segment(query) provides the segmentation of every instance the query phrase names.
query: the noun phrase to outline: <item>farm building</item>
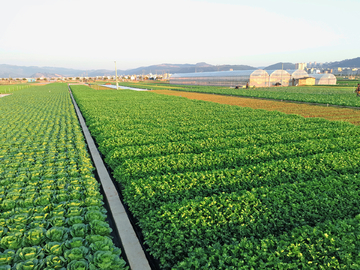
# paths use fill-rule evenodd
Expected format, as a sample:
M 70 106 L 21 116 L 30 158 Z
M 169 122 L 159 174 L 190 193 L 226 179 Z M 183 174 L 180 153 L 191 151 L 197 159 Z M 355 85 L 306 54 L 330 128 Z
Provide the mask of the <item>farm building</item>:
M 259 70 L 248 70 L 226 71 L 212 72 L 190 73 L 179 73 L 175 74 L 170 77 L 170 84 L 197 85 L 222 86 L 235 87 L 242 87 L 249 83 L 249 86 L 263 87 L 268 86 L 269 74 L 264 70 Z
M 311 77 L 303 77 L 305 78 L 301 78 L 295 79 L 295 81 L 296 85 L 300 86 L 311 85 L 315 85 L 315 78 Z
M 284 86 L 288 86 L 289 84 L 290 78 L 290 74 L 285 70 L 267 70 L 267 71 L 269 75 L 269 84 L 267 84 L 271 87 L 272 86 L 277 86 L 279 85 Z
M 309 76 L 315 78 L 315 84 L 318 85 L 336 85 L 337 80 L 335 76 L 332 74 L 312 74 Z

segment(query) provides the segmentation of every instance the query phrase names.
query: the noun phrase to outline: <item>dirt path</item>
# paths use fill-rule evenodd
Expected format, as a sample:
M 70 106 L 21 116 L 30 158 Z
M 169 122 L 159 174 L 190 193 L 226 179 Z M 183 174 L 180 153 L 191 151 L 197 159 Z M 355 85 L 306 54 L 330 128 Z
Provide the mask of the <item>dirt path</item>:
M 187 92 L 183 92 L 167 90 L 154 90 L 150 91 L 154 93 L 185 97 L 191 99 L 209 101 L 218 103 L 252 108 L 257 109 L 274 110 L 290 114 L 295 114 L 307 117 L 319 117 L 331 120 L 337 120 L 346 121 L 356 125 L 360 125 L 360 110 L 349 109 L 345 108 L 338 108 L 315 105 L 299 104 L 287 102 L 263 100 L 258 99 L 227 96 Z

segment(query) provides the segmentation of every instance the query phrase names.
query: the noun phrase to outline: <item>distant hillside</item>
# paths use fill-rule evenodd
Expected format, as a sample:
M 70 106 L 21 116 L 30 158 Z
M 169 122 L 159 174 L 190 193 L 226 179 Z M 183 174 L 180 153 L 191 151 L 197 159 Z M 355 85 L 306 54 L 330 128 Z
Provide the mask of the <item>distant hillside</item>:
M 0 78 L 14 77 L 15 78 L 35 78 L 44 76 L 47 77 L 78 77 L 87 76 L 91 77 L 98 76 L 111 76 L 116 74 L 114 70 L 99 69 L 97 70 L 79 70 L 73 69 L 52 67 L 20 66 L 0 64 Z M 258 68 L 245 65 L 213 65 L 202 62 L 203 63 L 191 64 L 163 64 L 124 70 L 117 70 L 117 75 L 146 74 L 181 73 L 203 72 L 212 71 L 226 71 L 231 69 L 236 70 L 252 70 Z
M 29 77 L 32 78 L 51 78 L 64 77 L 58 74 L 50 73 L 36 73 L 31 76 Z
M 46 77 L 62 77 L 60 76 L 69 77 L 93 76 L 113 75 L 115 74 L 115 70 L 82 70 L 66 68 L 50 67 L 25 66 L 18 66 L 14 65 L 0 64 L 0 78 L 6 78 L 10 77 L 17 78 L 34 78 L 41 77 L 41 73 L 42 74 L 47 74 Z M 121 74 L 121 70 L 119 70 L 118 73 Z M 40 76 L 37 76 L 38 73 Z
M 138 74 L 147 74 L 151 73 L 153 74 L 174 73 L 188 73 L 199 72 L 222 71 L 227 71 L 231 69 L 236 70 L 253 70 L 258 68 L 246 65 L 213 65 L 202 62 L 203 63 L 191 64 L 166 64 L 156 65 L 145 67 L 141 67 L 134 69 L 124 71 L 123 75 Z
M 114 70 L 99 69 L 95 70 L 83 70 L 66 68 L 50 67 L 22 66 L 0 64 L 0 78 L 6 78 L 10 77 L 15 78 L 32 78 L 42 77 L 36 74 L 42 74 L 47 77 L 80 77 L 87 76 L 91 77 L 98 76 L 107 76 L 116 75 Z M 254 70 L 259 68 L 246 65 L 212 65 L 204 62 L 202 62 L 195 64 L 162 64 L 125 70 L 118 70 L 117 75 L 129 75 L 138 74 L 136 75 L 146 74 L 181 73 L 206 72 L 215 71 L 227 71 L 231 69 L 236 70 Z M 341 61 L 322 64 L 326 68 L 341 67 L 360 67 L 360 57 L 352 59 L 348 59 Z M 285 64 L 280 62 L 264 68 L 266 70 L 272 70 L 281 69 L 283 64 L 283 69 L 295 69 L 295 64 L 286 62 Z
M 328 63 L 322 66 L 324 67 L 331 68 L 340 67 L 344 68 L 345 67 L 360 67 L 360 57 L 357 57 L 357 58 L 342 60 L 343 61 L 339 61 Z
M 287 62 L 285 63 L 280 62 L 275 64 L 274 64 L 264 68 L 264 70 L 276 70 L 284 68 L 282 69 L 286 70 L 294 70 L 295 68 L 295 64 Z

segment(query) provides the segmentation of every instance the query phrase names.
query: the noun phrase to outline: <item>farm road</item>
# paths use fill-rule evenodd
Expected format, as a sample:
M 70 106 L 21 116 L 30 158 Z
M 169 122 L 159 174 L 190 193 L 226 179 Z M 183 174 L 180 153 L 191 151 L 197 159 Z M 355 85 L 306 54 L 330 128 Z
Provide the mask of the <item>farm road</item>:
M 274 110 L 290 114 L 296 114 L 305 117 L 319 117 L 334 121 L 338 120 L 342 121 L 346 121 L 356 125 L 360 125 L 360 110 L 344 108 L 327 107 L 318 105 L 301 104 L 288 102 L 264 100 L 260 99 L 248 98 L 229 96 L 224 96 L 218 95 L 189 92 L 165 90 L 151 90 L 155 93 L 169 95 L 185 97 L 191 99 L 207 101 L 237 106 L 248 107 L 255 109 L 263 109 L 271 111 Z

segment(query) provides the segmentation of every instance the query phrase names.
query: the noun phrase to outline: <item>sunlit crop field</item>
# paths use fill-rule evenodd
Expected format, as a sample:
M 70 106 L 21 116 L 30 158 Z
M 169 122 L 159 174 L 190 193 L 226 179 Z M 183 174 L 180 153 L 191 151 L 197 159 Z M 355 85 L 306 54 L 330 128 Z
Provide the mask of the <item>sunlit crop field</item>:
M 119 258 L 120 251 L 109 236 L 112 230 L 106 220 L 106 212 L 99 185 L 93 174 L 94 169 L 72 104 L 66 84 L 52 84 L 45 86 L 40 86 L 14 91 L 12 95 L 0 99 L 0 257 L 0 269 L 39 269 L 125 269 L 125 261 Z
M 263 109 L 271 111 L 275 110 L 289 114 L 296 114 L 307 118 L 310 117 L 319 117 L 330 120 L 346 121 L 356 125 L 360 124 L 360 110 L 356 109 L 342 108 L 303 104 L 266 100 L 250 98 L 245 98 L 233 96 L 226 96 L 201 93 L 185 92 L 166 90 L 153 90 L 154 93 L 184 97 L 191 99 L 209 101 L 218 103 L 252 108 L 255 109 Z
M 159 262 L 162 269 L 303 269 L 348 269 L 360 267 L 358 256 L 360 229 L 359 175 L 360 171 L 360 127 L 341 121 L 330 121 L 320 118 L 306 117 L 274 111 L 262 110 L 157 94 L 152 92 L 120 91 L 113 90 L 97 91 L 84 86 L 72 86 L 73 92 L 90 130 L 115 177 L 123 189 L 124 200 L 142 230 L 146 248 Z

